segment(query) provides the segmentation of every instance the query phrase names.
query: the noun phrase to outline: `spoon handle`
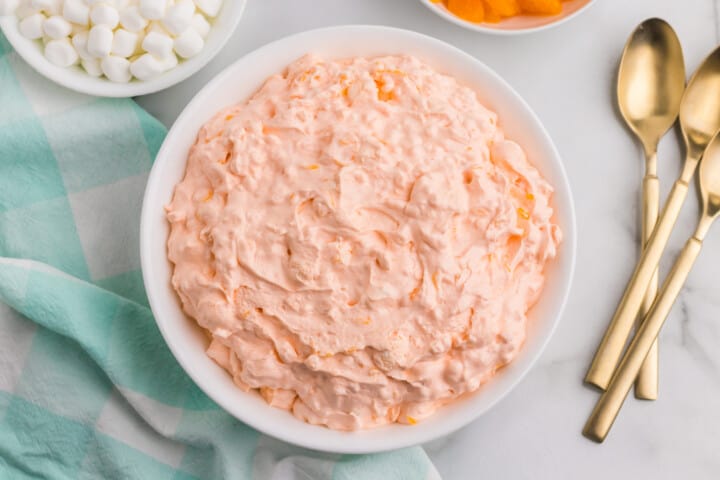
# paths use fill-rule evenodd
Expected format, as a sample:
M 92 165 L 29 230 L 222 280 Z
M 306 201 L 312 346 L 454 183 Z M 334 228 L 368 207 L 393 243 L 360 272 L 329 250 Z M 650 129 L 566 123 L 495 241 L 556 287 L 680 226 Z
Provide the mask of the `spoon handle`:
M 631 343 L 618 368 L 608 388 L 599 399 L 584 428 L 583 434 L 592 440 L 602 442 L 609 431 L 649 351 L 656 339 L 701 249 L 702 241 L 695 237 L 690 237 L 675 263 L 651 309 Z
M 620 303 L 600 344 L 584 381 L 603 389 L 607 387 L 619 361 L 637 315 L 640 310 L 645 294 L 661 257 L 688 191 L 688 184 L 679 179 L 675 183 L 657 224 L 648 241 Z
M 648 174 L 643 178 L 642 240 L 644 249 L 657 221 L 659 206 L 659 181 L 656 175 Z M 635 394 L 636 398 L 647 400 L 657 400 L 658 382 L 658 344 L 657 339 L 653 344 L 641 368 L 635 383 Z M 656 268 L 645 295 L 637 321 L 637 329 L 641 325 L 641 321 L 649 311 L 657 293 L 658 285 L 658 274 Z

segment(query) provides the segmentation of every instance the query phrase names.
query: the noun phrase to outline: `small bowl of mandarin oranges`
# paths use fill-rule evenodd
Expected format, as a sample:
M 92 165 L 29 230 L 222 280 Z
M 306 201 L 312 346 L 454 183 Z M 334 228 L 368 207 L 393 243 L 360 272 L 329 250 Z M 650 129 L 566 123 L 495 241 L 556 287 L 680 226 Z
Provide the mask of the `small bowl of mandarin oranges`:
M 596 0 L 421 0 L 425 5 L 437 14 L 458 25 L 472 30 L 496 34 L 516 34 L 527 33 L 542 30 L 562 23 L 574 17 Z

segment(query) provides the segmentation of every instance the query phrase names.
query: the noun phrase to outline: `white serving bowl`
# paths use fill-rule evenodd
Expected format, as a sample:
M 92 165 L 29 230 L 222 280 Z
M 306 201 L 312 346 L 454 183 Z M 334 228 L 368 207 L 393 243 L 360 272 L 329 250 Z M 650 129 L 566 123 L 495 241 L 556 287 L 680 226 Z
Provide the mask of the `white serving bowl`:
M 79 65 L 66 68 L 57 66 L 45 58 L 41 42 L 37 40 L 28 40 L 18 30 L 19 19 L 13 15 L 0 17 L 0 28 L 16 52 L 35 70 L 47 78 L 62 86 L 78 92 L 101 97 L 130 97 L 153 93 L 170 87 L 184 80 L 204 67 L 220 50 L 230 38 L 242 16 L 247 0 L 225 0 L 219 13 L 211 23 L 211 29 L 205 41 L 205 46 L 199 54 L 192 58 L 180 61 L 178 66 L 153 78 L 143 81 L 134 79 L 127 83 L 113 82 L 104 77 L 93 77 L 85 72 Z
M 440 0 L 419 0 L 435 13 L 449 21 L 467 29 L 487 33 L 501 35 L 515 35 L 541 31 L 565 23 L 587 9 L 595 0 L 572 0 L 563 2 L 563 12 L 557 15 L 544 16 L 521 15 L 501 20 L 496 23 L 476 23 L 465 20 L 451 13 Z
M 425 442 L 447 434 L 467 424 L 488 410 L 515 386 L 538 358 L 557 325 L 565 303 L 573 274 L 576 245 L 576 232 L 572 197 L 562 162 L 550 138 L 537 117 L 513 89 L 484 64 L 458 49 L 433 38 L 414 32 L 380 26 L 341 26 L 305 32 L 276 41 L 245 56 L 227 68 L 201 90 L 183 111 L 169 132 L 155 162 L 147 184 L 141 220 L 141 252 L 143 276 L 149 300 L 158 325 L 167 343 L 180 364 L 204 392 L 232 415 L 262 432 L 294 444 L 319 450 L 348 453 L 363 453 L 389 450 Z M 554 196 L 557 220 L 565 235 L 557 257 L 547 268 L 547 284 L 539 302 L 532 310 L 527 341 L 518 357 L 477 392 L 440 409 L 435 415 L 413 426 L 396 424 L 375 429 L 353 432 L 342 432 L 307 424 L 283 410 L 272 408 L 257 394 L 244 392 L 234 385 L 229 374 L 204 353 L 209 341 L 194 321 L 183 314 L 179 300 L 171 286 L 172 267 L 167 258 L 166 244 L 169 228 L 163 206 L 170 202 L 175 185 L 184 175 L 187 156 L 201 126 L 220 109 L 245 100 L 255 92 L 269 76 L 280 72 L 293 61 L 310 51 L 326 58 L 395 54 L 410 54 L 476 88 L 483 103 L 499 114 L 499 122 L 509 138 L 520 142 L 532 160 L 556 189 Z

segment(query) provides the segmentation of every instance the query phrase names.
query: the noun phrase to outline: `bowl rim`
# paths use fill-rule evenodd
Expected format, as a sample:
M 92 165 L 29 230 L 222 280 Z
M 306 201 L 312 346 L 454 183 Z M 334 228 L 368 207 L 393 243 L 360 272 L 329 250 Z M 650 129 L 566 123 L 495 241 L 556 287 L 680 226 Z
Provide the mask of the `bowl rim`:
M 214 20 L 210 33 L 213 37 L 213 42 L 207 42 L 201 53 L 194 57 L 183 61 L 177 66 L 153 78 L 143 81 L 134 79 L 127 83 L 114 82 L 102 77 L 93 77 L 83 71 L 78 67 L 61 67 L 48 62 L 37 47 L 37 40 L 28 40 L 19 31 L 18 24 L 20 20 L 16 15 L 0 15 L 0 29 L 17 54 L 34 70 L 54 83 L 79 93 L 98 97 L 117 98 L 133 97 L 157 92 L 178 84 L 204 68 L 220 51 L 228 42 L 236 30 L 247 4 L 247 0 L 226 0 L 223 4 L 223 9 Z M 229 13 L 233 15 L 221 29 L 217 28 L 218 18 Z
M 404 29 L 374 25 L 341 25 L 310 30 L 290 35 L 264 45 L 233 62 L 202 88 L 185 107 L 174 123 L 160 149 L 148 179 L 142 205 L 140 235 L 140 251 L 143 279 L 154 318 L 167 345 L 180 365 L 202 391 L 232 416 L 263 433 L 296 445 L 321 451 L 350 454 L 376 453 L 415 445 L 436 439 L 458 430 L 488 411 L 514 389 L 537 362 L 557 328 L 567 302 L 575 270 L 577 234 L 574 201 L 563 162 L 551 138 L 535 113 L 512 87 L 484 63 L 458 48 L 430 36 Z M 156 277 L 152 251 L 159 252 L 154 234 L 159 221 L 153 217 L 162 206 L 152 202 L 155 193 L 167 179 L 162 177 L 161 166 L 167 162 L 187 160 L 174 160 L 166 153 L 173 148 L 170 144 L 182 126 L 197 120 L 194 113 L 226 78 L 235 75 L 242 67 L 289 43 L 297 45 L 316 36 L 346 35 L 351 33 L 374 35 L 389 35 L 404 36 L 409 40 L 434 44 L 435 48 L 451 52 L 464 62 L 469 62 L 492 80 L 502 86 L 536 127 L 536 134 L 541 138 L 551 155 L 549 160 L 559 177 L 555 187 L 562 190 L 567 201 L 563 205 L 566 221 L 563 225 L 564 237 L 562 249 L 565 260 L 552 317 L 542 332 L 543 337 L 525 366 L 484 408 L 477 408 L 464 416 L 423 429 L 423 422 L 411 427 L 395 425 L 380 428 L 412 428 L 412 435 L 401 435 L 399 440 L 393 439 L 391 433 L 382 436 L 369 434 L 370 440 L 362 438 L 364 432 L 377 432 L 378 428 L 357 432 L 340 432 L 314 425 L 304 424 L 312 429 L 313 434 L 293 432 L 283 426 L 271 425 L 260 416 L 252 416 L 213 389 L 207 377 L 208 371 L 201 371 L 189 364 L 185 355 L 174 342 L 169 327 L 169 314 L 160 310 L 160 298 L 168 288 L 169 279 Z M 161 242 L 166 253 L 167 236 Z M 173 290 L 176 305 L 180 301 Z M 288 412 L 289 419 L 297 420 Z M 269 412 L 273 407 L 265 404 Z M 333 433 L 320 434 L 320 430 Z M 340 436 L 348 442 L 338 441 Z M 165 253 L 164 261 L 170 263 Z
M 443 8 L 437 6 L 438 1 L 428 0 L 421 0 L 419 1 L 439 16 L 457 25 L 470 30 L 482 33 L 501 36 L 509 36 L 520 35 L 538 32 L 553 28 L 573 19 L 589 9 L 598 0 L 587 0 L 586 3 L 576 10 L 569 14 L 561 16 L 554 20 L 544 24 L 536 26 L 523 28 L 505 29 L 488 26 L 490 24 L 484 23 L 476 23 L 465 20 L 454 15 Z

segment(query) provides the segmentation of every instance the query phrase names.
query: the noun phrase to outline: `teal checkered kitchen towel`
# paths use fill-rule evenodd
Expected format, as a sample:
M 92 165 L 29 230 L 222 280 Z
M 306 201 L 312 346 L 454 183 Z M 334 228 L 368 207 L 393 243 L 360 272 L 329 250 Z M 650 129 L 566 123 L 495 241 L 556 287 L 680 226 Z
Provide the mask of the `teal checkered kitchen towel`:
M 0 479 L 227 479 L 234 478 L 317 479 L 425 479 L 439 476 L 420 447 L 371 456 L 341 456 L 308 451 L 268 438 L 232 418 L 206 397 L 180 368 L 165 345 L 155 325 L 142 286 L 138 249 L 139 214 L 146 177 L 166 130 L 131 100 L 100 99 L 78 95 L 53 85 L 28 69 L 0 34 Z

